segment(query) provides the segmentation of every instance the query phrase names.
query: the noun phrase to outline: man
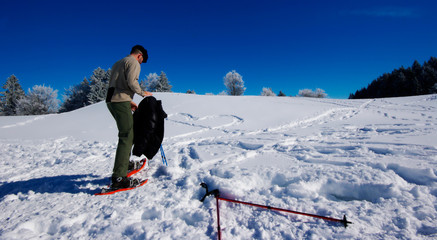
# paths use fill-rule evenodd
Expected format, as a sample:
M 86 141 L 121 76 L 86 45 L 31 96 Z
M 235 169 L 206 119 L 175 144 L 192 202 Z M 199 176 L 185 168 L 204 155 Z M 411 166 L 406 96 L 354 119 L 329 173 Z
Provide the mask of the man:
M 138 82 L 141 69 L 140 64 L 148 62 L 148 54 L 146 49 L 139 45 L 137 45 L 132 48 L 130 55 L 118 61 L 113 65 L 106 101 L 108 108 L 116 122 L 119 133 L 118 134 L 119 139 L 115 157 L 115 161 L 112 178 L 112 188 L 123 188 L 134 187 L 140 184 L 138 180 L 127 177 L 127 173 L 129 164 L 129 160 L 134 138 L 133 133 L 133 120 L 132 111 L 137 110 L 137 105 L 132 101 L 135 93 L 143 97 L 153 95 L 149 92 L 142 90 Z

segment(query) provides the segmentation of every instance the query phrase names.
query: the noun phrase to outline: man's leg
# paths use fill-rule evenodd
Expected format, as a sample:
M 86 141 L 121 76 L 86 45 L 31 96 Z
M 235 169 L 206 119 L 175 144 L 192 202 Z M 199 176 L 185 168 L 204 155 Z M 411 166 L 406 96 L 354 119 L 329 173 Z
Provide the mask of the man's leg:
M 117 148 L 116 153 L 114 166 L 113 173 L 112 177 L 126 177 L 128 169 L 130 155 L 133 143 L 133 118 L 130 105 L 130 102 L 113 102 L 111 103 L 107 103 L 108 108 L 111 113 L 116 121 L 118 130 L 119 131 L 118 135 L 119 139 Z

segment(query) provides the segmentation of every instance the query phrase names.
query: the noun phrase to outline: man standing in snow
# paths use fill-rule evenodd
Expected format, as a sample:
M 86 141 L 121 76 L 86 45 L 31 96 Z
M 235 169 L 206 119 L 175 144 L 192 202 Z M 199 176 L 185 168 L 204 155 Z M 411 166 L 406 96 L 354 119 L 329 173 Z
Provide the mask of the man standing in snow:
M 138 106 L 132 101 L 135 93 L 143 97 L 152 95 L 150 92 L 142 91 L 138 81 L 141 69 L 140 64 L 147 62 L 148 56 L 147 50 L 139 44 L 132 48 L 130 55 L 118 61 L 113 65 L 109 85 L 106 101 L 108 108 L 116 122 L 119 133 L 118 134 L 119 139 L 115 157 L 115 161 L 112 178 L 112 188 L 124 188 L 137 186 L 140 181 L 127 177 L 128 168 L 130 155 L 133 143 L 133 120 L 132 111 L 136 110 Z

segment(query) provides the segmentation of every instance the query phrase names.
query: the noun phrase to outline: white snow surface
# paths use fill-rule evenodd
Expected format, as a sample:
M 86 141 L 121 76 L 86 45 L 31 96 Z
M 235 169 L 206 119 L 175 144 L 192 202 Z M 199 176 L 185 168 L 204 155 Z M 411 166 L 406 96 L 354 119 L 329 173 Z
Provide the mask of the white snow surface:
M 169 93 L 155 93 L 168 115 L 163 144 L 169 167 L 163 166 L 159 152 L 150 162 L 148 170 L 139 175 L 149 177 L 149 182 L 140 188 L 107 196 L 93 196 L 97 191 L 109 183 L 117 144 L 117 131 L 115 123 L 103 102 L 67 113 L 38 116 L 0 117 L 0 239 L 217 239 L 216 201 L 211 195 L 203 203 L 199 201 L 206 192 L 199 183 L 206 182 L 210 189 L 220 189 L 221 197 L 336 218 L 346 217 L 353 223 L 346 228 L 339 224 L 314 218 L 220 201 L 220 220 L 223 239 L 437 239 L 437 95 L 430 95 L 400 98 L 352 100 L 249 96 L 206 96 Z

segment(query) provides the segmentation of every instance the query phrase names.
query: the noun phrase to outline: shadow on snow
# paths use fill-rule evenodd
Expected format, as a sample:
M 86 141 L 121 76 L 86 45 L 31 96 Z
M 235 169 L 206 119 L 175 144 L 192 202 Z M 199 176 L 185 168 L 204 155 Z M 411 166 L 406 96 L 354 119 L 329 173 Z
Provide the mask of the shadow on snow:
M 27 180 L 12 182 L 4 182 L 0 183 L 0 199 L 9 194 L 26 193 L 30 191 L 37 193 L 68 193 L 75 194 L 80 193 L 93 194 L 99 191 L 99 187 L 106 184 L 109 182 L 107 178 L 102 178 L 98 176 L 94 175 L 86 175 L 65 175 L 59 176 L 45 177 Z

